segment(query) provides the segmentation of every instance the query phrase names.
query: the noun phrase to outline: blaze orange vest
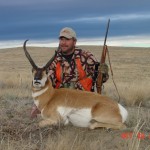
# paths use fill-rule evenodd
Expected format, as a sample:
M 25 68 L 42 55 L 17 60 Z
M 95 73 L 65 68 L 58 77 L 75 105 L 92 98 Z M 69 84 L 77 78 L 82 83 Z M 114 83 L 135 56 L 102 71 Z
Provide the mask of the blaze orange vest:
M 83 70 L 81 62 L 79 58 L 75 60 L 76 62 L 77 69 L 79 74 L 79 81 L 82 86 L 84 89 L 84 90 L 89 91 L 91 91 L 92 85 L 92 79 L 87 77 L 86 74 L 87 73 Z M 56 65 L 56 77 L 57 81 L 56 82 L 56 87 L 54 88 L 57 88 L 57 90 L 62 82 L 62 70 L 60 62 L 59 61 Z

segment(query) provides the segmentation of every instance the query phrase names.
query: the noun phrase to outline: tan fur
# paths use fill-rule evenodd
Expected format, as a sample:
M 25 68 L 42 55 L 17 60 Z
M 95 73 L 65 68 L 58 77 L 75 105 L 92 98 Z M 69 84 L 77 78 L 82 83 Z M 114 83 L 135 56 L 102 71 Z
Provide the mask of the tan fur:
M 122 118 L 119 110 L 118 103 L 109 98 L 105 96 L 100 95 L 96 93 L 77 90 L 67 89 L 64 88 L 60 89 L 54 89 L 51 84 L 51 81 L 48 79 L 46 82 L 45 86 L 40 89 L 37 90 L 36 88 L 32 87 L 32 89 L 33 93 L 48 87 L 48 90 L 44 93 L 36 97 L 34 97 L 34 99 L 39 101 L 39 105 L 38 107 L 44 120 L 42 120 L 39 124 L 40 128 L 49 125 L 55 125 L 59 123 L 64 123 L 64 118 L 60 115 L 58 111 L 58 107 L 72 108 L 79 109 L 87 108 L 91 109 L 91 115 L 92 117 L 90 123 L 89 128 L 92 129 L 100 127 L 110 128 L 117 129 L 121 129 L 125 127 L 125 126 L 122 122 Z

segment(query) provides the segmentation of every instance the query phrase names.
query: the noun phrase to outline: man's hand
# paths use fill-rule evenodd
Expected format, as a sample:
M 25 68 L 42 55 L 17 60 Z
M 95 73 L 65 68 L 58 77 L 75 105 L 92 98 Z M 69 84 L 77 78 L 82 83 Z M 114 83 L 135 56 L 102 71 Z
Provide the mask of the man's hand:
M 109 71 L 108 66 L 106 63 L 102 63 L 102 65 L 101 63 L 98 69 L 100 73 L 104 74 L 108 74 L 108 69 Z

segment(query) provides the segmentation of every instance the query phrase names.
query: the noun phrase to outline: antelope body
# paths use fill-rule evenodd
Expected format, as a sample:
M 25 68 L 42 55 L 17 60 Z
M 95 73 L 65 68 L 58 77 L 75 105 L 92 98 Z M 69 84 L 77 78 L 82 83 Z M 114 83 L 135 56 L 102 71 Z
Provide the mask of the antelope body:
M 52 85 L 51 81 L 48 76 L 47 69 L 50 64 L 51 64 L 52 60 L 52 58 L 44 67 L 40 68 L 36 66 L 26 49 L 26 42 L 28 41 L 25 41 L 24 46 L 24 50 L 26 55 L 30 62 L 33 67 L 33 75 L 32 92 L 32 96 L 36 105 L 41 112 L 41 115 L 43 119 L 39 124 L 40 127 L 44 127 L 50 125 L 56 125 L 60 123 L 67 125 L 70 121 L 73 125 L 81 127 L 87 127 L 91 129 L 96 129 L 94 128 L 102 127 L 116 129 L 121 129 L 125 128 L 125 127 L 124 123 L 127 118 L 128 114 L 125 108 L 119 104 L 108 97 L 92 92 L 83 91 L 64 88 L 58 89 L 54 89 Z

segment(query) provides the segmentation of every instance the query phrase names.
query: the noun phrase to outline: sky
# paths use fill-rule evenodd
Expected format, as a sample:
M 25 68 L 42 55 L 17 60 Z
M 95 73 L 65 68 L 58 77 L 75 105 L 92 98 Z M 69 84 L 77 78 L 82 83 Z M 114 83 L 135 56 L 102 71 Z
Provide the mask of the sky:
M 30 39 L 29 43 L 30 45 L 47 46 L 57 46 L 59 41 L 58 39 L 60 30 L 64 27 L 69 27 L 73 28 L 76 32 L 78 41 L 77 42 L 78 45 L 103 45 L 108 19 L 110 19 L 110 26 L 108 34 L 107 45 L 114 46 L 125 46 L 146 47 L 150 47 L 150 0 L 84 0 L 21 0 L 0 0 L 0 48 L 7 47 L 21 46 L 26 39 Z

